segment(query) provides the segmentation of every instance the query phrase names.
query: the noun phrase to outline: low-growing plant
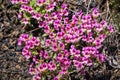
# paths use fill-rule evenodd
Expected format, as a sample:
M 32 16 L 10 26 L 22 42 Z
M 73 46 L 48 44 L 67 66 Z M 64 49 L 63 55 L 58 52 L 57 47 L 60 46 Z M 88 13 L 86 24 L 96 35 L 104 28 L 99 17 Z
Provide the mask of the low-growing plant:
M 60 3 L 60 0 L 12 0 L 11 2 L 20 6 L 20 12 L 18 16 L 26 26 L 26 24 L 32 24 L 28 21 L 32 18 L 36 19 L 39 24 L 39 28 L 45 32 L 40 36 L 36 37 L 28 34 L 21 34 L 20 38 L 18 40 L 18 45 L 21 46 L 23 45 L 22 53 L 25 57 L 27 59 L 32 60 L 31 65 L 30 63 L 29 73 L 33 76 L 33 80 L 48 80 L 46 79 L 55 80 L 66 80 L 70 79 L 70 74 L 74 72 L 80 73 L 81 75 L 80 77 L 84 79 L 85 72 L 87 67 L 90 67 L 94 65 L 94 63 L 100 64 L 104 62 L 105 62 L 105 55 L 99 52 L 99 48 L 100 48 L 102 44 L 101 45 L 102 42 L 109 33 L 114 32 L 114 31 L 113 27 L 108 24 L 105 20 L 97 20 L 100 18 L 98 18 L 100 14 L 97 8 L 94 8 L 92 12 L 88 14 L 83 14 L 82 11 L 73 13 L 72 18 L 69 17 L 69 10 L 67 9 L 67 5 L 63 3 L 59 4 L 57 3 Z

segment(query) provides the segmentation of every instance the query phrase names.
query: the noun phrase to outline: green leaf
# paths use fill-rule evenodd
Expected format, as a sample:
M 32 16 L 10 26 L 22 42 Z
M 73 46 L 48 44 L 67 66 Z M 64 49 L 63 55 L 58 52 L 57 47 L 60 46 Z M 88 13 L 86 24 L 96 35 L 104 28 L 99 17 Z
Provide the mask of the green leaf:
M 37 12 L 40 12 L 41 10 L 40 6 L 39 8 L 38 6 L 36 9 Z
M 31 0 L 30 2 L 30 6 L 33 7 L 36 5 L 37 1 L 35 0 Z
M 48 36 L 48 34 L 43 34 L 42 37 L 44 37 Z
M 43 78 L 42 76 L 42 80 L 45 80 L 44 76 Z
M 47 3 L 50 4 L 50 0 L 47 0 Z
M 54 52 L 53 58 L 56 58 L 57 56 L 56 52 L 55 54 Z
M 37 55 L 40 54 L 36 51 L 33 51 L 32 53 L 33 55 Z
M 30 14 L 24 11 L 23 14 L 24 17 L 28 19 L 30 19 L 31 15 L 30 17 Z
M 30 35 L 29 38 L 30 39 L 34 36 L 32 35 Z

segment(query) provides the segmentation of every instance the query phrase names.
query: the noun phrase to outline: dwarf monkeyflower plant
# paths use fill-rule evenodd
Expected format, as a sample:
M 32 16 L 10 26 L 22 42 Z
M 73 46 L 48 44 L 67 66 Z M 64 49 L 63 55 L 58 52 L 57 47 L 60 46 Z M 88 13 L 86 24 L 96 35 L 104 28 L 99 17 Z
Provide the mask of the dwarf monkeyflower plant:
M 30 22 L 31 18 L 37 19 L 36 20 L 39 25 L 36 27 L 39 27 L 45 33 L 41 33 L 41 36 L 35 36 L 37 37 L 27 34 L 21 34 L 21 35 L 18 40 L 18 45 L 23 47 L 22 51 L 22 55 L 25 56 L 26 59 L 31 60 L 32 60 L 30 64 L 29 71 L 30 74 L 33 75 L 33 80 L 66 80 L 70 79 L 70 76 L 74 71 L 81 74 L 83 78 L 87 69 L 87 67 L 91 67 L 95 64 L 93 63 L 101 64 L 106 61 L 105 60 L 105 55 L 99 52 L 99 49 L 102 45 L 102 43 L 106 36 L 110 33 L 115 31 L 113 27 L 108 24 L 105 20 L 98 20 L 100 13 L 98 9 L 94 8 L 92 12 L 85 15 L 82 11 L 76 12 L 72 14 L 72 18 L 69 18 L 69 14 L 70 14 L 66 4 L 62 2 L 60 6 L 59 4 L 60 0 L 11 0 L 12 3 L 20 6 L 20 12 L 18 16 L 22 21 L 25 25 L 30 24 L 32 24 Z

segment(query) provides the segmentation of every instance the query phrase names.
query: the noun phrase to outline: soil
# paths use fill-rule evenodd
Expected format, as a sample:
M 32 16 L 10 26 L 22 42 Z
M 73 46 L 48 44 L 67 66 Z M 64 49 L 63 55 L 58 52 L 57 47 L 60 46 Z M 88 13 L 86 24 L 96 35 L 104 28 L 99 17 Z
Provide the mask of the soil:
M 21 51 L 22 47 L 17 46 L 17 39 L 19 38 L 20 34 L 24 32 L 25 31 L 21 30 L 23 26 L 23 25 L 20 24 L 20 22 L 17 17 L 17 11 L 18 13 L 17 9 L 12 9 L 12 6 L 9 0 L 0 0 L 1 1 L 0 6 L 0 80 L 31 80 L 31 75 L 29 75 L 28 70 L 29 65 L 29 61 L 25 61 L 27 60 L 21 55 Z
M 25 33 L 30 33 L 28 32 L 32 30 L 33 29 L 27 30 L 26 31 L 22 28 L 25 26 L 21 25 L 21 24 L 17 17 L 18 11 L 18 9 L 13 8 L 13 6 L 10 2 L 10 0 L 0 0 L 0 80 L 32 80 L 32 76 L 28 73 L 29 63 L 29 61 L 28 61 L 23 57 L 21 53 L 22 47 L 18 46 L 17 45 L 17 39 L 19 38 L 20 34 Z M 86 76 L 87 80 L 120 80 L 120 69 L 118 68 L 113 67 L 108 63 L 110 62 L 105 62 L 107 63 L 102 63 L 104 64 L 100 66 L 96 66 L 92 68 L 90 69 L 92 70 L 88 70 L 90 71 L 85 73 L 87 74 Z M 36 35 L 34 30 L 33 33 L 36 37 L 38 35 L 37 33 Z M 72 79 L 73 80 L 78 80 L 74 78 L 74 73 Z M 86 11 L 86 10 L 83 6 L 82 9 Z M 94 5 L 96 5 L 95 3 Z M 38 31 L 37 29 L 36 31 Z M 79 4 L 78 5 L 79 7 Z

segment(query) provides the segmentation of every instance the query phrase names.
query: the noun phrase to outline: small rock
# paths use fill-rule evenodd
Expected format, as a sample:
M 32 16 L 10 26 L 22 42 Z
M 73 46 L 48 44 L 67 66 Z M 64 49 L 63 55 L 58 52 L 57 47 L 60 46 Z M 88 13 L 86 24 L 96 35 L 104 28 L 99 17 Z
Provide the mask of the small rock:
M 20 69 L 20 66 L 18 65 L 15 66 L 17 67 L 15 68 Z
M 4 44 L 2 44 L 1 49 L 2 50 L 8 50 L 8 47 Z
M 3 34 L 4 33 L 0 32 L 0 40 L 4 39 L 3 38 Z

